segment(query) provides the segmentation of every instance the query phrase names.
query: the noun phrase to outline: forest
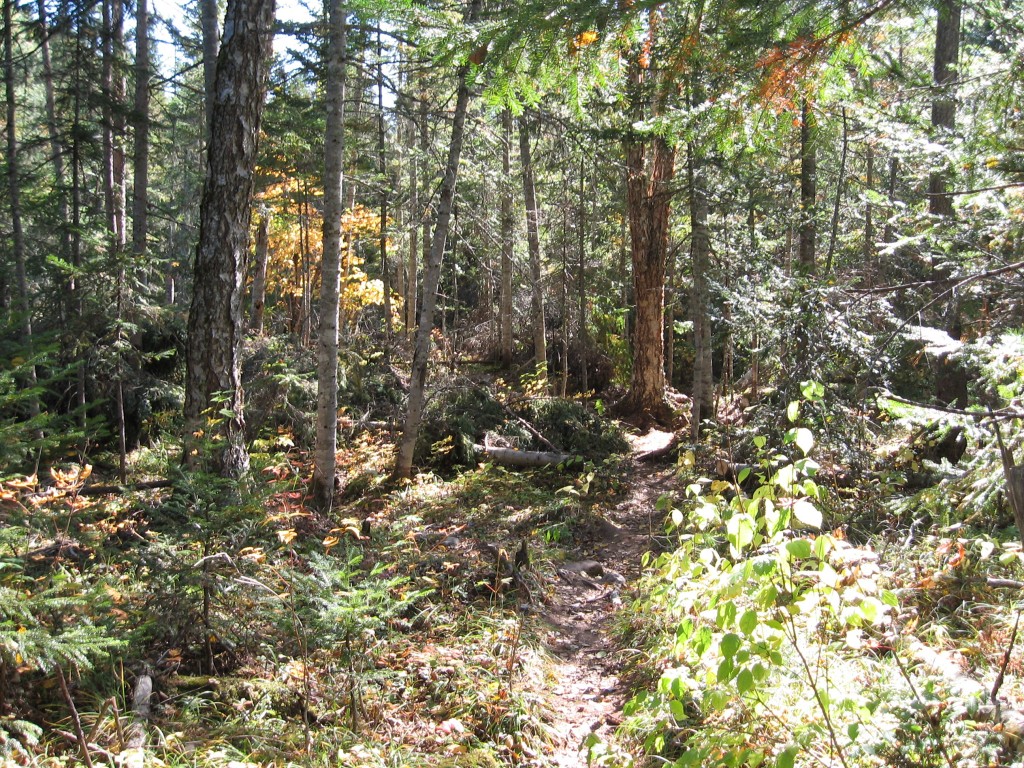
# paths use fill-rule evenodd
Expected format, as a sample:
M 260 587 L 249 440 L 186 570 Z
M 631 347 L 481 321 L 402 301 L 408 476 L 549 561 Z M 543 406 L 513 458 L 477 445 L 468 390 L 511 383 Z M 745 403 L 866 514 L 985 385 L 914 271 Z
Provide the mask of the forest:
M 1024 308 L 1024 3 L 1016 0 L 328 0 L 321 4 L 266 0 L 3 0 L 4 140 L 0 227 L 0 752 L 2 766 L 251 768 L 257 766 L 964 768 L 1024 763 Z

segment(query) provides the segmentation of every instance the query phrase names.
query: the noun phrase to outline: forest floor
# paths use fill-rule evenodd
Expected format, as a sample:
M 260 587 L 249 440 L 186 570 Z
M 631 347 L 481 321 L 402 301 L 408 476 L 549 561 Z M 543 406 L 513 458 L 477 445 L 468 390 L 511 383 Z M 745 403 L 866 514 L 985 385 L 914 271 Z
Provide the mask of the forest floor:
M 551 692 L 552 728 L 561 739 L 550 758 L 550 765 L 568 768 L 586 763 L 585 739 L 591 734 L 614 742 L 616 728 L 622 723 L 621 709 L 631 693 L 621 676 L 623 651 L 614 637 L 615 614 L 625 600 L 629 600 L 632 586 L 641 575 L 644 554 L 657 551 L 664 532 L 663 515 L 656 511 L 657 499 L 672 488 L 673 468 L 637 460 L 668 435 L 656 431 L 634 441 L 625 498 L 611 506 L 594 508 L 595 522 L 585 540 L 577 542 L 576 559 L 559 568 L 552 595 L 541 616 L 548 628 L 543 642 L 554 658 L 553 677 L 557 681 Z

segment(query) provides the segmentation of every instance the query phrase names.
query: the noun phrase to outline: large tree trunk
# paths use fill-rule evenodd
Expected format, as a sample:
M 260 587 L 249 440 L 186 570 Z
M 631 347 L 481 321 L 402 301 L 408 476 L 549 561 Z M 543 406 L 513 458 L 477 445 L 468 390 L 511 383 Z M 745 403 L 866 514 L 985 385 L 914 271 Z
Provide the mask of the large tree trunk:
M 185 415 L 186 425 L 186 461 L 196 463 L 198 446 L 189 438 L 204 427 L 204 412 L 214 406 L 214 416 L 222 420 L 223 451 L 217 459 L 221 473 L 237 477 L 248 470 L 248 457 L 244 443 L 243 401 L 238 360 L 243 333 L 243 283 L 257 147 L 272 46 L 275 0 L 228 0 L 223 41 L 218 59 L 206 180 L 200 214 L 200 230 L 194 270 L 193 297 L 189 318 L 186 357 Z M 214 403 L 214 393 L 228 393 L 225 403 Z M 226 408 L 230 415 L 225 417 L 219 413 Z
M 536 193 L 536 185 L 530 145 L 529 126 L 525 118 L 519 121 L 519 139 L 526 217 L 527 238 L 531 273 L 531 307 L 535 370 L 546 382 L 547 372 L 547 358 L 545 317 L 543 295 L 541 253 L 539 233 L 539 222 L 540 216 Z
M 347 33 L 346 12 L 343 0 L 329 0 L 330 35 L 327 62 L 326 106 L 327 116 L 324 156 L 324 203 L 322 268 L 320 298 L 320 323 L 318 353 L 318 399 L 316 429 L 316 443 L 312 489 L 314 501 L 322 510 L 329 511 L 333 503 L 336 472 L 339 317 L 341 249 L 342 243 L 341 220 L 343 212 L 343 169 L 345 145 L 344 114 Z
M 938 0 L 937 5 L 938 16 L 937 20 L 933 67 L 935 94 L 932 104 L 931 121 L 933 132 L 938 138 L 955 127 L 955 86 L 957 78 L 961 17 L 961 0 Z M 949 170 L 936 170 L 929 177 L 929 214 L 951 218 L 954 214 L 953 199 L 949 192 Z
M 500 356 L 502 367 L 507 370 L 511 368 L 513 357 L 513 323 L 512 310 L 513 272 L 512 263 L 514 247 L 514 221 L 511 179 L 511 158 L 512 118 L 510 110 L 506 109 L 502 113 L 502 176 L 500 186 L 500 226 L 501 248 L 499 319 Z
M 422 307 L 415 339 L 406 416 L 394 473 L 399 478 L 411 477 L 414 452 L 422 420 L 429 356 L 437 297 L 437 291 L 449 225 L 451 219 L 465 130 L 465 122 L 471 95 L 469 78 L 470 66 L 468 62 L 459 67 L 457 94 L 448 156 L 438 202 L 437 216 L 428 259 L 424 266 Z M 483 0 L 472 0 L 467 16 L 467 23 L 476 22 Z

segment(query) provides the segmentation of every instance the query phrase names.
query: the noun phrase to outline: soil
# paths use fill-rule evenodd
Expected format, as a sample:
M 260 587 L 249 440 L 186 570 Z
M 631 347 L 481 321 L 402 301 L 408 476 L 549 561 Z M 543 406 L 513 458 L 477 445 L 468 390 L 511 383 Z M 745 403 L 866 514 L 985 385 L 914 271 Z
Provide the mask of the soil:
M 585 738 L 592 733 L 612 742 L 629 692 L 619 674 L 624 660 L 612 632 L 617 610 L 631 599 L 632 586 L 641 574 L 643 553 L 659 550 L 659 539 L 663 534 L 663 515 L 655 508 L 659 497 L 673 488 L 673 468 L 664 464 L 654 465 L 634 459 L 632 481 L 625 499 L 612 508 L 597 510 L 602 514 L 583 550 L 559 569 L 550 601 L 541 616 L 547 627 L 545 643 L 554 660 L 550 701 L 554 719 L 551 725 L 560 738 L 543 765 L 560 768 L 577 768 L 586 764 Z M 634 456 L 646 455 L 665 432 L 654 437 L 634 442 Z

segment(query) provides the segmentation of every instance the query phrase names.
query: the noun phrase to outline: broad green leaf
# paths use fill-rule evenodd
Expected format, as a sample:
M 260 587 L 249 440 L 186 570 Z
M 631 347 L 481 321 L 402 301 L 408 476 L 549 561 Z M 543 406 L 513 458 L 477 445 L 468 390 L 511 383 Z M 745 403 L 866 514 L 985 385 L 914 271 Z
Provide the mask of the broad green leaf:
M 726 657 L 719 665 L 717 670 L 716 677 L 717 682 L 722 683 L 728 682 L 734 674 L 735 668 L 734 663 L 731 657 Z
M 795 758 L 798 752 L 798 747 L 794 745 L 791 745 L 781 752 L 776 759 L 776 768 L 793 768 L 795 762 Z
M 742 641 L 739 636 L 734 633 L 729 633 L 724 635 L 720 643 L 720 651 L 726 658 L 734 656 L 740 647 Z
M 795 423 L 799 419 L 800 405 L 800 401 L 792 401 L 788 404 L 787 411 L 787 417 L 790 422 Z
M 748 669 L 744 667 L 737 676 L 736 685 L 737 689 L 740 694 L 744 694 L 752 689 L 754 685 L 753 673 Z
M 758 625 L 758 615 L 754 610 L 749 609 L 743 613 L 739 620 L 739 627 L 742 632 L 747 635 L 751 635 Z
M 795 443 L 806 456 L 810 452 L 814 445 L 814 439 L 813 434 L 809 429 L 802 427 L 796 429 Z
M 786 550 L 792 558 L 797 559 L 808 558 L 811 554 L 811 542 L 805 538 L 788 541 L 786 544 Z
M 804 499 L 799 499 L 794 502 L 792 509 L 793 517 L 805 526 L 816 529 L 821 529 L 823 522 L 823 518 L 821 512 L 811 503 Z

